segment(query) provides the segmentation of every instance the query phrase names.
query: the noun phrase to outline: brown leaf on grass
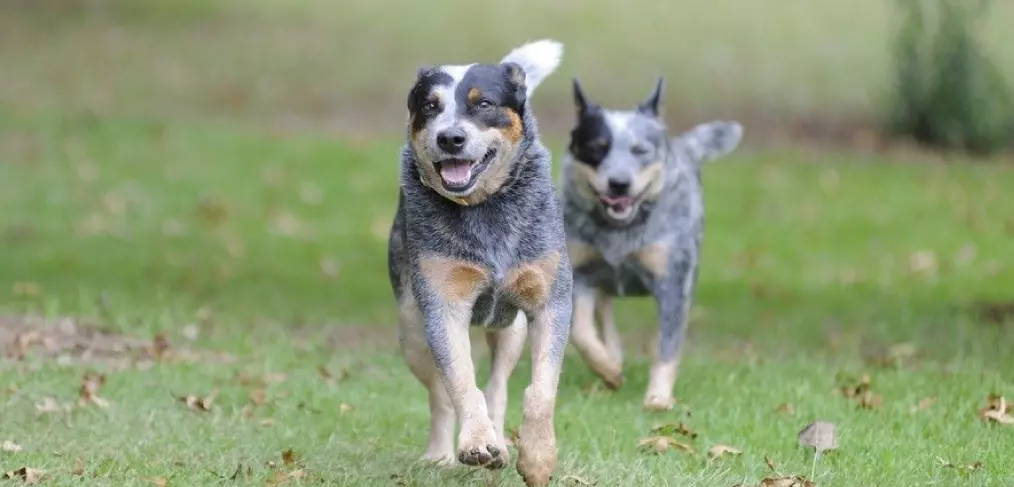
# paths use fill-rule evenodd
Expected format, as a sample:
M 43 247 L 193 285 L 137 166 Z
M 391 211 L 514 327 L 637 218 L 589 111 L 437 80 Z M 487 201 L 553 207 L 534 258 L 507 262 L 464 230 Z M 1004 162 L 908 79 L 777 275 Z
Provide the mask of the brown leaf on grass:
M 218 389 L 215 389 L 207 396 L 203 398 L 195 395 L 178 396 L 177 399 L 184 403 L 189 409 L 202 412 L 208 412 L 211 410 L 213 402 L 218 393 Z
M 325 364 L 318 367 L 318 372 L 324 380 L 330 387 L 336 384 L 336 382 L 333 375 Z
M 1014 416 L 1011 416 L 1012 405 L 1007 401 L 1005 397 L 995 394 L 990 394 L 987 400 L 987 406 L 979 411 L 979 416 L 981 420 L 995 422 L 1002 425 L 1014 425 Z
M 934 251 L 928 250 L 921 250 L 910 255 L 908 261 L 909 268 L 911 272 L 919 274 L 931 274 L 935 273 L 938 267 L 937 257 Z
M 152 343 L 148 346 L 150 355 L 158 361 L 162 361 L 164 357 L 168 357 L 171 347 L 171 343 L 164 333 L 160 332 L 155 335 Z
M 955 464 L 948 462 L 943 459 L 938 457 L 938 462 L 945 468 L 951 468 L 963 474 L 968 474 L 983 468 L 984 464 L 980 460 L 972 464 L 965 465 Z
M 872 380 L 869 374 L 865 374 L 857 381 L 845 376 L 839 376 L 838 380 L 839 384 L 839 390 L 845 397 L 850 399 L 858 397 L 870 389 Z
M 108 408 L 109 402 L 98 395 L 99 390 L 105 382 L 106 378 L 104 374 L 99 374 L 90 372 L 86 372 L 83 377 L 81 386 L 79 390 L 79 404 L 83 406 L 89 404 L 93 404 L 101 408 Z
M 75 466 L 71 472 L 73 476 L 83 476 L 85 472 L 84 461 L 80 458 L 76 458 L 75 462 Z
M 798 439 L 800 446 L 807 447 L 813 447 L 817 453 L 829 450 L 833 450 L 837 448 L 836 428 L 833 423 L 822 421 L 817 421 L 808 425 L 801 430 L 798 435 Z
M 290 465 L 296 462 L 295 455 L 292 449 L 286 449 L 282 454 L 282 460 L 285 465 Z
M 259 388 L 249 391 L 249 397 L 251 404 L 255 407 L 261 406 L 266 402 L 267 394 L 266 390 L 263 388 Z
M 2 444 L 0 444 L 0 451 L 11 453 L 17 453 L 22 451 L 23 447 L 17 444 L 10 440 L 4 440 Z
M 807 479 L 806 477 L 800 476 L 782 476 L 784 477 L 770 478 L 766 478 L 761 481 L 760 487 L 817 487 L 816 483 Z
M 652 436 L 639 440 L 638 447 L 645 451 L 649 451 L 654 448 L 654 452 L 659 454 L 667 452 L 671 449 L 688 453 L 692 455 L 696 455 L 696 451 L 689 445 L 681 442 L 670 436 Z
M 936 395 L 922 399 L 917 405 L 912 407 L 911 412 L 912 414 L 917 412 L 926 410 L 930 408 L 935 404 L 938 399 Z
M 867 390 L 861 396 L 857 398 L 857 403 L 860 408 L 867 409 L 874 409 L 879 408 L 882 404 L 882 396 L 875 394 L 871 391 Z
M 918 348 L 913 343 L 907 342 L 903 342 L 894 344 L 882 350 L 875 352 L 868 357 L 866 361 L 869 365 L 884 367 L 902 367 L 906 363 L 916 358 L 918 354 Z
M 788 415 L 794 415 L 795 413 L 794 406 L 790 403 L 782 403 L 776 408 L 776 412 Z
M 45 472 L 43 471 L 26 467 L 22 467 L 12 471 L 7 471 L 2 478 L 9 480 L 23 480 L 24 484 L 35 484 L 41 481 L 41 479 L 45 476 Z
M 658 436 L 671 436 L 676 434 L 688 437 L 694 440 L 699 435 L 686 424 L 682 422 L 668 422 L 657 425 L 650 430 L 650 434 Z
M 44 397 L 41 402 L 35 404 L 36 410 L 40 413 L 46 414 L 51 413 L 55 413 L 69 410 L 69 406 L 61 406 L 53 397 Z
M 270 418 L 265 418 L 267 419 L 262 419 L 259 423 L 260 426 L 265 427 L 270 427 L 274 425 L 275 421 L 274 420 Z
M 339 408 L 339 413 L 343 415 L 348 413 L 352 411 L 354 408 L 350 405 L 346 403 L 340 403 Z
M 287 473 L 277 469 L 268 481 L 268 485 L 279 485 L 288 483 L 292 479 L 303 479 L 306 475 L 304 470 L 298 469 Z
M 726 445 L 718 444 L 711 447 L 707 452 L 708 461 L 718 459 L 726 455 L 730 455 L 732 456 L 739 455 L 743 452 L 736 448 Z
M 155 485 L 157 487 L 166 487 L 168 484 L 168 479 L 161 477 L 155 477 L 153 478 L 141 478 L 142 481 Z
M 777 473 L 776 463 L 768 456 L 766 454 L 764 458 L 765 463 L 771 471 Z

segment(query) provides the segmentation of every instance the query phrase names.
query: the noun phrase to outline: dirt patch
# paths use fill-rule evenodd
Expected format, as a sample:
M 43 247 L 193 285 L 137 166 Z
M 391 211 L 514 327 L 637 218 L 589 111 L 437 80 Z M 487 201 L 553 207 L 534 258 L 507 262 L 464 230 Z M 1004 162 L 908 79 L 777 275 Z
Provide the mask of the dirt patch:
M 230 362 L 234 359 L 227 354 L 176 347 L 161 333 L 150 339 L 145 339 L 106 331 L 96 324 L 72 317 L 48 318 L 31 315 L 19 316 L 0 316 L 0 350 L 3 360 L 24 361 L 31 359 L 55 361 L 62 365 L 89 364 L 105 364 L 114 367 L 142 367 L 157 362 Z

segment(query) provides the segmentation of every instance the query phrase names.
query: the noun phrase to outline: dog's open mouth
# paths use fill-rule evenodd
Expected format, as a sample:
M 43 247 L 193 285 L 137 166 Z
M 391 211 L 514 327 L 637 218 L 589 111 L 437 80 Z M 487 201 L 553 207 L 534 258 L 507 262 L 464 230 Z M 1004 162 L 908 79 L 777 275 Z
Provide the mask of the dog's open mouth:
M 600 199 L 609 217 L 616 220 L 623 221 L 631 217 L 635 208 L 636 199 L 631 196 L 622 196 L 618 197 L 601 195 Z
M 435 163 L 436 168 L 441 177 L 442 183 L 446 190 L 459 191 L 468 189 L 475 181 L 477 177 L 485 170 L 496 155 L 496 149 L 490 148 L 482 158 L 477 160 L 459 159 L 444 159 Z

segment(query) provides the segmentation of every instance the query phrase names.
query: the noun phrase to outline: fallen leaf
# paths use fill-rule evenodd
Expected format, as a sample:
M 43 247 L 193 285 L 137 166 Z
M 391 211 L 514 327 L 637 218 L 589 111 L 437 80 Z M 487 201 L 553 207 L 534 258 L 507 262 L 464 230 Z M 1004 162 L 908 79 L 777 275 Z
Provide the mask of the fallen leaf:
M 892 344 L 887 349 L 880 352 L 869 358 L 867 362 L 872 365 L 884 367 L 902 367 L 907 362 L 917 357 L 918 353 L 918 348 L 913 343 L 907 342 Z
M 857 398 L 870 389 L 872 380 L 869 374 L 865 374 L 856 382 L 844 377 L 839 377 L 839 390 L 846 398 Z
M 2 478 L 10 480 L 20 479 L 24 481 L 25 484 L 37 484 L 45 475 L 44 471 L 34 469 L 26 467 L 21 468 L 13 471 L 7 471 Z
M 353 408 L 352 406 L 346 403 L 340 403 L 339 410 L 340 410 L 340 414 L 345 414 L 350 412 L 354 409 Z
M 829 450 L 833 450 L 837 448 L 837 442 L 835 424 L 823 421 L 817 421 L 808 425 L 798 433 L 798 439 L 800 446 L 807 447 L 814 447 L 817 453 Z
M 35 404 L 36 410 L 41 413 L 53 413 L 60 412 L 66 409 L 60 406 L 54 398 L 50 397 L 44 397 L 41 402 Z
M 262 419 L 259 423 L 260 426 L 265 427 L 269 427 L 274 425 L 275 421 L 271 418 Z
M 760 487 L 817 487 L 816 483 L 809 480 L 802 476 L 783 476 L 785 477 L 770 478 L 766 478 L 761 481 Z
M 158 487 L 166 487 L 168 484 L 168 480 L 162 477 L 156 477 L 154 478 L 141 478 L 145 482 L 150 483 Z
M 262 405 L 266 402 L 267 393 L 265 389 L 261 388 L 258 388 L 250 391 L 249 396 L 252 405 L 256 407 Z
M 218 393 L 217 389 L 215 389 L 207 396 L 203 398 L 193 395 L 178 397 L 178 399 L 185 404 L 188 408 L 196 411 L 207 412 L 211 410 L 213 402 Z
M 155 335 L 150 348 L 151 355 L 157 360 L 160 361 L 167 355 L 171 347 L 171 343 L 164 333 L 160 332 Z
M 740 455 L 742 451 L 733 447 L 725 445 L 718 444 L 713 446 L 708 450 L 707 455 L 709 460 L 718 459 L 725 455 L 732 455 L 730 456 Z
M 293 450 L 287 448 L 282 454 L 282 459 L 284 464 L 289 465 L 295 463 L 295 456 Z
M 2 444 L 0 444 L 0 451 L 10 453 L 14 453 L 21 452 L 24 448 L 10 440 L 4 440 Z
M 108 408 L 109 402 L 98 395 L 99 390 L 105 382 L 106 378 L 104 374 L 99 374 L 90 372 L 86 372 L 83 377 L 82 382 L 79 392 L 79 403 L 83 406 L 89 404 L 93 404 L 101 408 Z
M 782 403 L 776 408 L 776 412 L 788 415 L 795 415 L 794 406 L 790 403 Z
M 985 421 L 992 421 L 1004 425 L 1014 425 L 1014 416 L 1009 415 L 1013 406 L 1007 402 L 1005 397 L 994 394 L 991 394 L 987 400 L 987 406 L 979 411 L 979 418 Z
M 764 460 L 769 469 L 776 473 L 777 473 L 777 469 L 775 463 L 769 456 L 765 455 Z
M 656 453 L 664 453 L 672 449 L 689 453 L 692 455 L 696 454 L 695 450 L 689 445 L 681 442 L 669 436 L 652 436 L 639 440 L 638 447 L 645 450 L 648 450 L 653 447 Z
M 911 409 L 911 412 L 914 413 L 926 410 L 933 406 L 936 402 L 938 398 L 936 396 L 932 396 L 920 400 L 918 404 Z
M 976 471 L 980 469 L 984 466 L 983 462 L 979 461 L 972 464 L 964 465 L 960 465 L 951 463 L 944 460 L 938 457 L 938 460 L 944 468 L 952 468 L 963 474 L 968 474 L 972 472 Z
M 937 258 L 935 253 L 930 250 L 921 250 L 910 255 L 908 262 L 909 268 L 913 273 L 930 274 L 934 273 L 937 269 Z
M 874 409 L 879 408 L 882 404 L 882 396 L 875 394 L 871 391 L 867 390 L 862 395 L 858 397 L 857 402 L 860 408 L 867 409 Z
M 686 424 L 682 422 L 668 422 L 656 426 L 650 430 L 650 434 L 658 436 L 669 436 L 677 434 L 694 439 L 699 435 Z
M 85 472 L 84 461 L 80 458 L 76 458 L 75 462 L 75 466 L 71 473 L 76 476 L 83 476 Z

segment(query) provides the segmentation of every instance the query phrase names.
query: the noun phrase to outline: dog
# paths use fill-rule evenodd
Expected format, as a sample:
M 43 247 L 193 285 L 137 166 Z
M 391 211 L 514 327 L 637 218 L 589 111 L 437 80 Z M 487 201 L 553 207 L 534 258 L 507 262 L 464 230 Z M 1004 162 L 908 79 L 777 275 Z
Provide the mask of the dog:
M 426 460 L 498 469 L 508 466 L 509 456 L 504 431 L 508 379 L 520 357 L 527 336 L 531 341 L 532 375 L 523 397 L 523 418 L 519 428 L 517 469 L 528 486 L 547 485 L 558 461 L 553 421 L 557 389 L 571 321 L 572 279 L 558 190 L 552 176 L 550 151 L 542 144 L 530 99 L 537 86 L 558 67 L 564 45 L 545 39 L 520 45 L 495 64 L 444 65 L 420 68 L 407 99 L 407 140 L 401 152 L 400 188 L 396 213 L 390 232 L 388 254 L 390 283 L 399 308 L 399 344 L 410 371 L 428 388 L 431 420 Z M 478 389 L 470 351 L 469 326 L 483 326 L 491 353 L 491 373 L 485 391 Z M 460 427 L 455 453 L 453 439 L 456 417 Z
M 573 93 L 578 119 L 571 133 L 569 147 L 561 162 L 560 179 L 569 253 L 574 271 L 572 342 L 584 361 L 610 388 L 617 389 L 622 383 L 622 348 L 612 312 L 612 299 L 625 296 L 654 296 L 659 313 L 658 341 L 643 405 L 648 410 L 666 410 L 674 407 L 673 393 L 686 332 L 688 316 L 698 275 L 700 249 L 704 226 L 700 165 L 731 152 L 740 142 L 743 130 L 739 122 L 716 122 L 701 124 L 678 136 L 669 137 L 660 109 L 664 80 L 661 76 L 647 99 L 631 110 L 609 110 L 589 100 L 576 77 L 573 81 Z M 600 340 L 595 325 L 596 313 L 603 334 Z

